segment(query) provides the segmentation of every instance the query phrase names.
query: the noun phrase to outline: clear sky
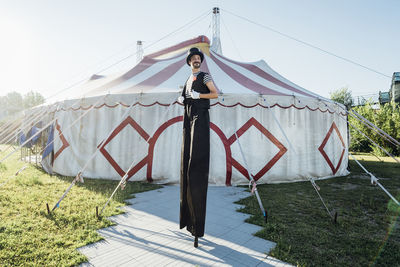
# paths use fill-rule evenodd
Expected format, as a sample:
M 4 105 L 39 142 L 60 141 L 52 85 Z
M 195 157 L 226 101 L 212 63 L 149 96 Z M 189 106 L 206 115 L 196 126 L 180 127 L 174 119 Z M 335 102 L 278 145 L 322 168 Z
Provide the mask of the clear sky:
M 256 61 L 262 59 L 283 76 L 303 87 L 326 97 L 334 90 L 347 86 L 355 96 L 389 90 L 391 79 L 347 62 L 248 22 L 231 14 L 235 14 L 373 69 L 391 77 L 394 71 L 400 71 L 400 0 L 394 0 L 300 0 L 247 0 L 219 0 L 188 1 L 176 0 L 161 1 L 105 0 L 0 0 L 0 96 L 10 91 L 17 91 L 23 94 L 31 90 L 37 91 L 47 97 L 73 84 L 88 78 L 94 73 L 107 74 L 128 69 L 136 64 L 136 40 L 144 40 L 145 55 L 205 33 L 211 40 L 211 14 L 189 27 L 183 29 L 147 48 L 162 37 L 178 29 L 217 5 L 221 10 L 221 39 L 223 55 L 241 61 Z M 64 91 L 63 98 L 77 94 L 73 88 Z M 134 55 L 102 73 L 105 68 L 129 56 Z

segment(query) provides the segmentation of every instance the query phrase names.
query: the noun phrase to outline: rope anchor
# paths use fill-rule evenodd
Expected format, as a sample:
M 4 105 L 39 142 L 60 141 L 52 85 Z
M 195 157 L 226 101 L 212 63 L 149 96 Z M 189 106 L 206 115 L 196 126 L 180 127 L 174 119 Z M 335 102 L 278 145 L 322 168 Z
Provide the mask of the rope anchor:
M 334 223 L 337 223 L 337 219 L 338 215 L 337 211 L 334 210 L 330 211 L 327 206 L 319 192 L 320 191 L 320 187 L 315 183 L 315 179 L 313 178 L 309 178 L 310 181 L 313 187 L 317 193 L 326 210 L 327 210 L 328 215 L 329 215 Z
M 250 181 L 249 183 L 249 187 L 251 187 L 251 194 L 255 194 L 261 211 L 263 214 L 265 221 L 266 224 L 268 219 L 268 214 L 266 209 L 264 209 L 263 205 L 256 186 L 256 182 L 253 176 L 250 172 L 248 167 L 246 159 L 243 152 L 242 147 L 236 132 L 235 131 L 235 135 L 236 139 L 238 142 L 241 154 L 243 158 Z

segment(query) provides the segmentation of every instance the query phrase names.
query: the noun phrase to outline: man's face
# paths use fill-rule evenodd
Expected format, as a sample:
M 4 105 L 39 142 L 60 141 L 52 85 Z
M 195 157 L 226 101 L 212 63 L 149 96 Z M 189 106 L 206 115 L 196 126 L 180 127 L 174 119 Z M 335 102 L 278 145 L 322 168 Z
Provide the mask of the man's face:
M 190 60 L 190 64 L 193 69 L 199 69 L 201 65 L 201 57 L 198 55 L 193 55 Z

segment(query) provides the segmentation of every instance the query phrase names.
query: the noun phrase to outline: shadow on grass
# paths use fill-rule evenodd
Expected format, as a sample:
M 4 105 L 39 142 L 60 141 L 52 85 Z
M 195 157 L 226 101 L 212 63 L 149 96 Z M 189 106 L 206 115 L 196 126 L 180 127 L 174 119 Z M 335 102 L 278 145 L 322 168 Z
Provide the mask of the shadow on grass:
M 318 195 L 310 182 L 302 182 L 283 184 L 271 184 L 261 185 L 257 187 L 263 203 L 269 214 L 268 223 L 265 224 L 256 199 L 252 196 L 237 202 L 246 206 L 239 211 L 252 214 L 248 222 L 259 225 L 264 228 L 255 235 L 278 243 L 270 255 L 284 261 L 303 266 L 398 266 L 400 259 L 400 207 L 387 196 L 379 187 L 371 185 L 369 178 L 352 159 L 349 163 L 351 174 L 347 176 L 318 181 L 319 191 L 329 210 L 334 210 L 338 212 L 337 224 L 333 223 Z M 400 199 L 400 164 L 385 162 L 361 161 L 364 166 L 379 179 L 380 183 L 394 196 Z
M 76 182 L 75 186 L 84 188 L 94 192 L 102 195 L 108 198 L 112 193 L 118 185 L 120 181 L 118 180 L 97 179 L 89 178 L 84 178 L 84 183 Z M 158 185 L 147 182 L 129 181 L 129 179 L 124 190 L 119 189 L 114 196 L 114 200 L 121 202 L 125 202 L 126 199 L 132 198 L 131 194 L 157 189 L 163 187 L 160 185 Z M 52 174 L 51 176 L 70 184 L 75 177 L 64 176 L 57 174 Z M 40 167 L 42 166 L 32 165 L 34 167 L 39 171 L 44 174 L 48 174 Z

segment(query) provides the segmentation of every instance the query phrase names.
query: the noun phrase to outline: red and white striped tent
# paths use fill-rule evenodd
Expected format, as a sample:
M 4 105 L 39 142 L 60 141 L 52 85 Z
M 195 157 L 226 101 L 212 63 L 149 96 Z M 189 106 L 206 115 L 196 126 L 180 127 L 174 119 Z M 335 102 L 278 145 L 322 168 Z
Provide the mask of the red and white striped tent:
M 129 168 L 130 180 L 146 180 L 158 183 L 179 183 L 181 148 L 183 107 L 176 101 L 191 70 L 186 63 L 186 52 L 191 47 L 199 47 L 205 55 L 201 70 L 210 73 L 220 94 L 219 98 L 211 101 L 210 115 L 211 138 L 210 183 L 231 185 L 248 183 L 247 168 L 259 183 L 279 183 L 346 175 L 348 146 L 346 116 L 342 107 L 291 82 L 274 71 L 263 60 L 249 63 L 235 61 L 213 52 L 207 36 L 200 36 L 144 57 L 136 66 L 121 75 L 108 77 L 95 75 L 80 89 L 86 96 L 76 104 L 76 100 L 64 101 L 60 110 L 54 113 L 57 120 L 55 125 L 53 171 L 63 175 L 75 176 L 87 162 L 83 177 L 120 179 Z M 73 127 L 68 126 L 94 105 L 92 109 Z M 245 156 L 240 152 L 239 141 Z M 91 159 L 97 148 L 101 149 Z

